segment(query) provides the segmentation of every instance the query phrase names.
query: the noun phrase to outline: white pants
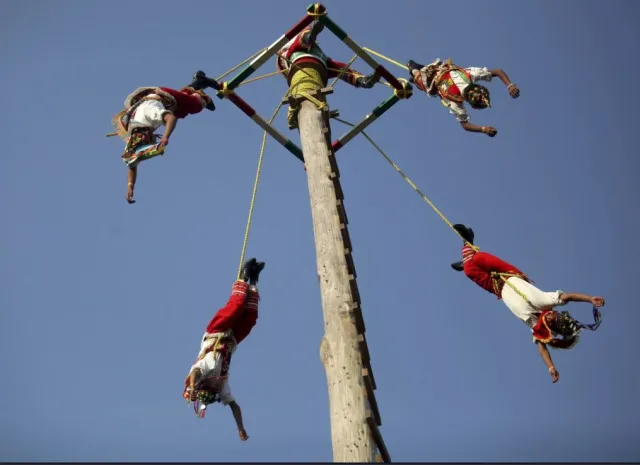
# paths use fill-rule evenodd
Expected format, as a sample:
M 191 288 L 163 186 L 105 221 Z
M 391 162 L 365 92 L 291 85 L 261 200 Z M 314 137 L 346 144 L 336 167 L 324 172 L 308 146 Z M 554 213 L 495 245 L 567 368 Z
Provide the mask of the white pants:
M 538 314 L 544 310 L 548 310 L 554 307 L 564 305 L 567 303 L 560 298 L 564 291 L 559 290 L 552 292 L 545 292 L 539 289 L 530 283 L 518 277 L 510 277 L 504 284 L 501 294 L 502 300 L 515 316 L 524 322 L 531 328 L 536 324 L 538 318 Z M 521 293 L 527 297 L 529 303 L 510 286 L 512 285 Z

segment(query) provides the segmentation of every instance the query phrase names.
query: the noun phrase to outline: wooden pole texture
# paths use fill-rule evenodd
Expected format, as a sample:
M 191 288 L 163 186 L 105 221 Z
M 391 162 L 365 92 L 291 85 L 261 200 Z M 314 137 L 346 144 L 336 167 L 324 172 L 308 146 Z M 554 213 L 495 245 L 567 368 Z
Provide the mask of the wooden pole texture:
M 317 269 L 320 285 L 325 331 L 320 347 L 320 356 L 326 372 L 328 388 L 333 456 L 334 462 L 362 462 L 371 463 L 376 461 L 376 442 L 370 429 L 371 413 L 363 373 L 363 365 L 358 330 L 353 310 L 356 299 L 352 294 L 353 276 L 349 273 L 353 265 L 348 263 L 344 240 L 344 222 L 340 217 L 345 215 L 340 194 L 336 192 L 336 180 L 339 175 L 334 155 L 331 150 L 328 111 L 319 110 L 313 102 L 302 100 L 298 116 L 298 124 L 306 168 L 312 213 L 316 251 Z

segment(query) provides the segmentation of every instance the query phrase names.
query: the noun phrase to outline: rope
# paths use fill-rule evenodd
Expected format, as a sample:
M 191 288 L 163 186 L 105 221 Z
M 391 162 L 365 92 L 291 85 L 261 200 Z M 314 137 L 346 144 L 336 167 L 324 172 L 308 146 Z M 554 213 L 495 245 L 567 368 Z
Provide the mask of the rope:
M 364 50 L 385 60 L 395 65 L 408 71 L 409 68 L 407 66 L 400 63 L 399 62 L 392 59 L 381 54 L 366 47 L 362 47 L 363 49 Z
M 338 75 L 329 86 L 330 89 L 333 89 L 338 81 L 347 71 L 356 60 L 357 60 L 358 56 L 356 53 L 348 63 L 347 66 L 341 69 L 339 74 Z M 350 72 L 347 74 L 352 75 L 357 73 Z
M 261 54 L 267 50 L 267 48 L 265 47 L 240 63 L 224 73 L 217 78 L 216 77 L 216 81 L 219 81 L 248 62 L 250 61 L 257 56 Z
M 323 88 L 323 80 L 320 72 L 312 68 L 307 69 L 296 71 L 291 80 L 291 84 L 289 90 L 289 94 L 295 98 L 303 98 L 312 102 L 320 110 L 327 106 L 326 102 L 319 100 L 310 93 Z M 297 103 L 289 106 L 287 120 L 289 129 L 293 129 L 297 127 L 297 117 L 300 107 Z
M 471 244 L 463 238 L 461 234 L 454 228 L 452 223 L 445 216 L 435 205 L 415 184 L 385 152 L 373 141 L 365 131 L 361 131 L 363 135 L 372 145 L 385 159 L 403 178 L 440 217 L 465 243 L 477 251 L 480 250 L 476 245 Z M 492 272 L 491 275 L 494 280 L 499 278 L 508 285 L 530 305 L 532 304 L 527 297 L 510 282 L 508 282 L 508 277 L 521 277 L 519 274 Z M 333 118 L 336 120 L 353 128 L 355 125 L 339 118 Z M 496 285 L 494 281 L 494 286 Z
M 479 250 L 479 248 L 467 242 L 455 228 L 453 228 L 453 225 L 435 205 L 415 184 L 401 169 L 368 135 L 365 131 L 361 131 L 363 135 L 372 145 L 385 159 L 400 175 L 440 217 L 461 239 L 475 250 Z M 338 121 L 349 126 L 354 127 L 355 125 L 339 118 L 333 118 Z
M 241 253 L 240 262 L 238 270 L 237 279 L 240 280 L 242 275 L 242 270 L 244 262 L 249 235 L 251 227 L 257 192 L 263 161 L 268 132 L 264 131 L 263 137 L 254 184 L 253 189 L 248 217 L 243 242 Z M 280 110 L 283 104 L 282 105 L 282 98 L 281 101 L 274 112 L 269 121 L 269 124 L 271 124 Z M 289 92 L 288 89 L 283 98 L 284 100 Z
M 250 79 L 244 81 L 239 84 L 238 87 L 253 82 L 273 76 L 279 74 L 286 72 L 288 70 L 279 70 L 263 75 Z

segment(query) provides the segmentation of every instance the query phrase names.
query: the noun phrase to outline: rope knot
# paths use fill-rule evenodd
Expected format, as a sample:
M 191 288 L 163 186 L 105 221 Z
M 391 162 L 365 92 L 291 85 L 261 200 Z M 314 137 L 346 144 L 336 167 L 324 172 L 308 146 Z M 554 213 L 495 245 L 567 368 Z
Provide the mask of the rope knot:
M 233 90 L 228 88 L 228 82 L 226 81 L 222 83 L 222 88 L 218 91 L 221 93 L 224 98 L 228 98 L 229 95 L 233 93 Z
M 394 93 L 398 98 L 403 99 L 410 99 L 413 94 L 413 87 L 408 80 L 399 77 L 398 81 L 403 85 L 401 90 L 394 88 Z

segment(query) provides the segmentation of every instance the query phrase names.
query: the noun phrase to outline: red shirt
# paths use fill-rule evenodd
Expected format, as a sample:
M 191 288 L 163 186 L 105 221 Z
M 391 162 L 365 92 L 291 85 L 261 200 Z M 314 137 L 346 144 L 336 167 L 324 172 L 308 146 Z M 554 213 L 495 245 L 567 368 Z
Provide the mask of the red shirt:
M 479 286 L 501 299 L 501 291 L 505 281 L 498 278 L 496 281 L 497 290 L 494 286 L 494 279 L 491 275 L 492 271 L 503 273 L 517 274 L 524 279 L 527 279 L 522 272 L 514 266 L 489 253 L 481 252 L 470 253 L 471 248 L 466 245 L 462 248 L 463 257 L 469 257 L 464 264 L 464 274 Z

